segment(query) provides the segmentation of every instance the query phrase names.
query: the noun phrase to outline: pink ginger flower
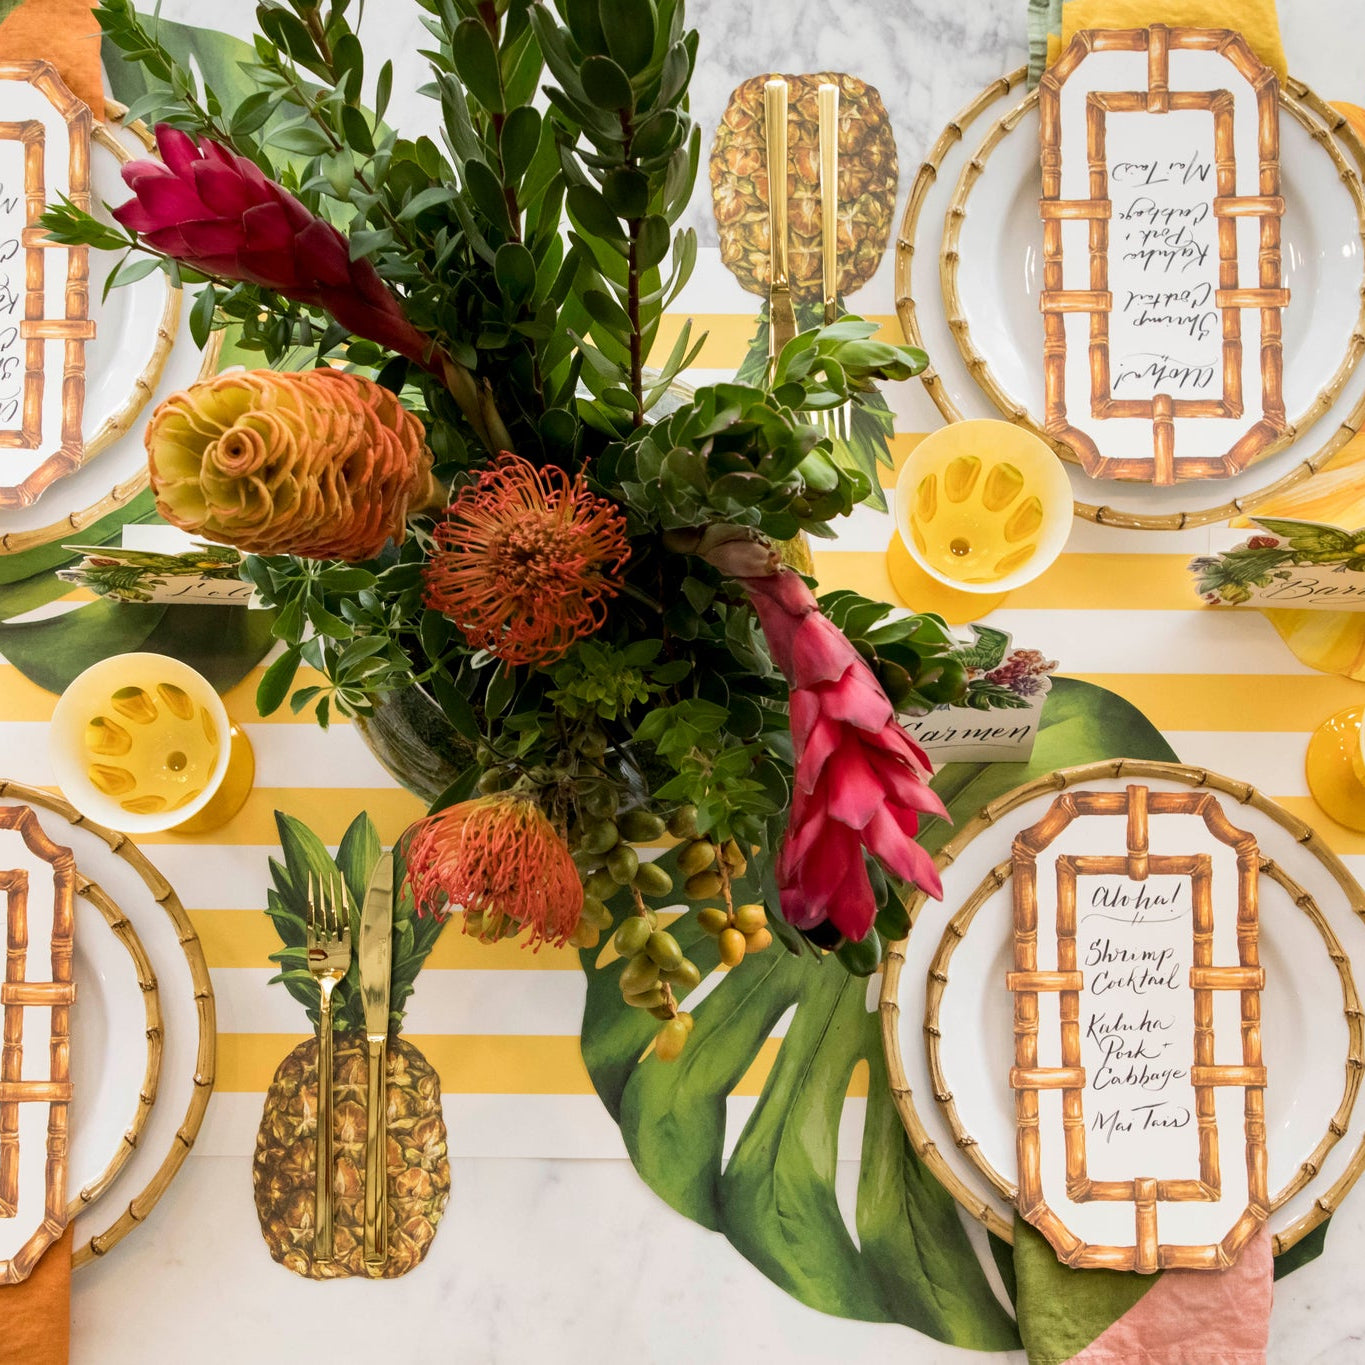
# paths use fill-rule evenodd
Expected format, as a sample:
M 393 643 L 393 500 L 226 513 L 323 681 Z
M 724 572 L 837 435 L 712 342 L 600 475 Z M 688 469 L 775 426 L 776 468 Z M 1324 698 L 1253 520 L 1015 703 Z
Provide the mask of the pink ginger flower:
M 193 268 L 231 280 L 259 284 L 293 300 L 326 309 L 343 327 L 432 368 L 432 343 L 407 320 L 400 305 L 368 259 L 351 260 L 348 239 L 244 157 L 207 138 L 197 140 L 163 123 L 155 130 L 161 161 L 136 160 L 123 165 L 122 177 L 136 197 L 112 211 L 114 218 L 153 248 Z
M 931 857 L 915 841 L 921 815 L 948 816 L 943 804 L 926 783 L 933 770 L 927 757 L 898 723 L 892 706 L 873 673 L 841 631 L 821 613 L 817 601 L 798 574 L 784 566 L 766 575 L 740 578 L 751 598 L 774 658 L 790 684 L 790 716 L 796 760 L 794 797 L 777 870 L 783 916 L 797 928 L 810 929 L 828 918 L 849 940 L 862 940 L 870 930 L 878 911 L 863 856 L 865 848 L 894 875 L 940 899 L 943 890 Z

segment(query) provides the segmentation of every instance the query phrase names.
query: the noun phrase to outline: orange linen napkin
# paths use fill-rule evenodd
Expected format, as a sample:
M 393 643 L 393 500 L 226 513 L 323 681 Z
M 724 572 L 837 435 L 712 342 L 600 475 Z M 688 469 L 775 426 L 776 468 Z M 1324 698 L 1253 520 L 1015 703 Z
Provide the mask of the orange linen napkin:
M 104 117 L 99 25 L 93 16 L 91 0 L 26 0 L 0 21 L 0 60 L 13 61 L 43 59 L 53 63 L 71 91 L 91 107 L 97 118 Z M 0 1365 L 67 1365 L 69 1357 L 72 1235 L 71 1228 L 47 1251 L 25 1283 L 0 1288 Z
M 104 100 L 100 53 L 100 27 L 92 13 L 92 0 L 25 0 L 0 23 L 0 60 L 11 61 L 44 59 L 54 65 L 71 91 L 91 108 L 97 118 L 104 118 Z
M 68 1365 L 70 1337 L 70 1301 L 73 1231 L 69 1226 L 62 1238 L 44 1254 L 27 1280 L 18 1285 L 0 1288 L 0 1365 Z

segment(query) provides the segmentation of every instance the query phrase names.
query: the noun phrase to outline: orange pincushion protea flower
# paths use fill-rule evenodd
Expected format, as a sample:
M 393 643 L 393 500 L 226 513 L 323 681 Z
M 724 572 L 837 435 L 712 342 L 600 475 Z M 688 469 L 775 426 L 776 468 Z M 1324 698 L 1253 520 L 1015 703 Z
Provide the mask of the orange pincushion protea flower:
M 610 576 L 621 569 L 630 555 L 623 514 L 609 501 L 591 494 L 581 473 L 573 478 L 555 466 L 539 469 L 512 452 L 503 452 L 494 466 L 458 494 L 434 532 L 435 547 L 425 570 L 426 605 L 443 613 L 461 629 L 470 643 L 513 665 L 546 663 L 560 657 L 574 642 L 598 629 L 605 618 L 605 602 L 618 591 Z
M 443 917 L 462 909 L 466 931 L 487 942 L 529 928 L 528 945 L 564 944 L 577 926 L 583 903 L 583 888 L 566 843 L 537 804 L 527 796 L 504 792 L 464 801 L 415 824 L 407 853 L 407 875 L 418 913 Z

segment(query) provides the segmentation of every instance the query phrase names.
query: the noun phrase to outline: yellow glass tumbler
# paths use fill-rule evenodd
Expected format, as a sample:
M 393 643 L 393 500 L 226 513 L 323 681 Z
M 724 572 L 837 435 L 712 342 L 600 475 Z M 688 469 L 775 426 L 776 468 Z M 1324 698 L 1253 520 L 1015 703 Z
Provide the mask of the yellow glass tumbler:
M 1365 737 L 1362 733 L 1362 721 L 1365 717 L 1365 706 L 1356 706 L 1336 713 L 1325 721 L 1310 738 L 1305 761 L 1306 776 L 1311 795 L 1320 808 L 1335 821 L 1351 829 L 1365 832 Z

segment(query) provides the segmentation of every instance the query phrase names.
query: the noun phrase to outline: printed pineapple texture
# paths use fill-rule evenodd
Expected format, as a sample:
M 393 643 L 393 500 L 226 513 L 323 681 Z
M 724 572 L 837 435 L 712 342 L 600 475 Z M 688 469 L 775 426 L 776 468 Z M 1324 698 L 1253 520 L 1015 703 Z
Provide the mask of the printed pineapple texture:
M 877 89 L 845 73 L 826 72 L 785 77 L 789 93 L 788 134 L 789 269 L 794 300 L 814 303 L 822 297 L 818 132 L 818 86 L 828 82 L 839 86 L 838 246 L 840 267 L 837 293 L 847 297 L 873 277 L 887 249 L 896 199 L 898 164 L 892 125 Z M 768 173 L 764 137 L 764 84 L 773 77 L 766 73 L 749 78 L 733 92 L 715 135 L 709 168 L 715 218 L 719 230 L 722 259 L 746 291 L 765 295 L 769 281 Z
M 819 188 L 818 89 L 823 82 L 839 86 L 838 294 L 842 299 L 866 284 L 876 273 L 889 241 L 897 188 L 897 160 L 893 130 L 878 92 L 854 75 L 826 72 L 784 77 L 789 86 L 788 137 L 789 272 L 798 328 L 804 332 L 823 324 L 822 229 Z M 722 259 L 744 290 L 766 296 L 770 273 L 769 193 L 762 94 L 768 73 L 749 78 L 734 91 L 717 130 L 710 159 L 710 178 Z M 851 404 L 839 437 L 832 436 L 829 456 L 854 482 L 857 498 L 876 510 L 887 510 L 879 466 L 890 469 L 894 415 L 880 391 L 868 390 Z M 762 383 L 768 367 L 768 309 L 765 297 L 754 335 L 735 378 L 742 383 Z
M 297 1274 L 316 1279 L 362 1275 L 366 1114 L 368 1067 L 357 964 L 332 997 L 337 1028 L 334 1044 L 334 1261 L 320 1265 L 314 1261 L 317 1106 L 317 1039 L 300 1042 L 279 1065 L 266 1097 L 253 1166 L 256 1207 L 263 1235 L 272 1258 Z M 417 919 L 409 898 L 400 892 L 395 911 L 387 1091 L 388 1261 L 382 1273 L 388 1279 L 408 1273 L 425 1258 L 450 1194 L 451 1178 L 438 1075 L 418 1049 L 397 1036 L 406 1000 L 441 927 L 434 919 Z M 282 969 L 277 978 L 304 1007 L 315 1028 L 320 994 L 306 967 L 306 889 L 309 873 L 323 879 L 341 874 L 351 907 L 353 942 L 358 942 L 359 914 L 369 876 L 383 849 L 368 815 L 359 817 L 345 834 L 334 862 L 319 839 L 296 819 L 276 813 L 285 862 L 272 861 L 268 912 L 284 944 L 272 958 Z

